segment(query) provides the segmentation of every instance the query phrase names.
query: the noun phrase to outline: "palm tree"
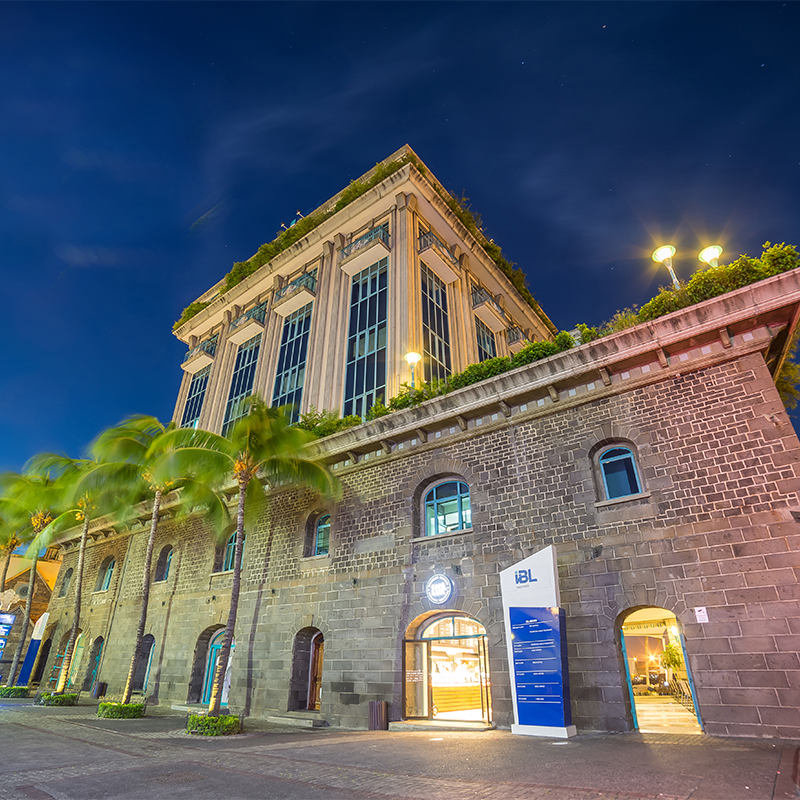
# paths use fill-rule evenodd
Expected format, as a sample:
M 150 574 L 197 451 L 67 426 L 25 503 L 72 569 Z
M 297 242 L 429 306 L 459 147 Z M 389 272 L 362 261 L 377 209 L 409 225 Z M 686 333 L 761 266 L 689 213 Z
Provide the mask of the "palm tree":
M 44 472 L 55 477 L 56 483 L 61 493 L 62 508 L 66 508 L 43 529 L 35 539 L 31 549 L 49 545 L 56 539 L 59 533 L 73 526 L 75 521 L 82 522 L 75 581 L 75 597 L 73 622 L 63 659 L 55 693 L 63 693 L 68 677 L 80 626 L 81 606 L 86 544 L 91 520 L 120 506 L 119 486 L 108 478 L 102 462 L 92 459 L 76 459 L 54 454 L 42 454 L 30 460 L 27 470 L 35 472 Z
M 238 610 L 245 518 L 253 521 L 266 506 L 262 478 L 271 486 L 294 483 L 306 486 L 327 495 L 333 494 L 339 484 L 328 470 L 306 447 L 312 437 L 307 432 L 291 426 L 289 409 L 272 409 L 256 396 L 247 399 L 249 413 L 235 424 L 227 437 L 201 430 L 179 429 L 165 434 L 160 444 L 166 451 L 159 461 L 156 471 L 159 476 L 192 478 L 193 482 L 184 489 L 188 506 L 206 505 L 218 498 L 222 489 L 235 481 L 238 489 L 235 545 L 230 606 L 222 647 L 216 667 L 208 713 L 212 716 L 219 716 L 224 677 L 229 659 Z M 218 529 L 222 524 L 224 515 L 217 513 Z
M 166 427 L 156 417 L 140 415 L 130 418 L 100 434 L 91 447 L 92 455 L 103 465 L 99 468 L 106 474 L 113 474 L 115 484 L 128 487 L 127 497 L 129 506 L 133 506 L 146 497 L 151 501 L 151 521 L 145 556 L 142 580 L 142 594 L 139 623 L 134 643 L 132 659 L 122 699 L 123 704 L 130 703 L 134 678 L 140 657 L 141 646 L 146 624 L 150 593 L 152 557 L 162 499 L 173 489 L 173 481 L 167 479 L 156 483 L 152 476 L 152 460 L 159 451 L 160 437 L 167 431 L 173 429 L 173 423 Z
M 6 473 L 0 476 L 0 506 L 6 515 L 18 528 L 19 542 L 33 542 L 50 523 L 59 503 L 59 491 L 48 473 L 29 472 L 24 474 Z M 35 579 L 39 555 L 39 547 L 34 547 L 30 553 L 31 563 L 24 617 L 16 650 L 13 659 L 7 682 L 8 687 L 13 685 L 24 647 L 30 620 L 35 587 Z
M 4 589 L 11 557 L 15 549 L 22 543 L 17 535 L 18 531 L 14 527 L 6 518 L 0 516 L 0 550 L 6 554 L 3 560 L 2 576 L 0 579 L 0 594 Z

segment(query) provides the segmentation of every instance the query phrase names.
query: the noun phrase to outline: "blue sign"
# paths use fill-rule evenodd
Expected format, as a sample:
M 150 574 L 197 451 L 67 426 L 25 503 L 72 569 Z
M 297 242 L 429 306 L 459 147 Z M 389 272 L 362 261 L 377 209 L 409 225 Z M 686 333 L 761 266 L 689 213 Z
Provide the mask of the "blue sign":
M 0 613 L 0 624 L 7 625 L 12 625 L 16 618 L 16 614 L 4 613 Z
M 449 600 L 453 593 L 453 583 L 447 576 L 440 574 L 435 574 L 426 582 L 425 589 L 426 595 L 431 602 L 438 605 L 444 604 Z
M 553 608 L 530 608 L 510 607 L 509 611 L 512 636 L 513 665 L 517 698 L 518 725 L 525 725 L 564 728 L 572 724 L 570 703 L 565 630 L 564 625 L 565 617 L 563 609 Z

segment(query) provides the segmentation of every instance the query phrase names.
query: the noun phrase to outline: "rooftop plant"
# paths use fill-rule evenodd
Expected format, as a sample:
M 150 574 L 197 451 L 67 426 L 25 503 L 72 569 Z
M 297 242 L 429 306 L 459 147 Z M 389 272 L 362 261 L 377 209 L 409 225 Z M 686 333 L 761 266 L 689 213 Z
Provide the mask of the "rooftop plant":
M 407 164 L 412 164 L 423 176 L 427 169 L 411 152 L 394 161 L 376 164 L 371 176 L 365 180 L 353 180 L 339 195 L 335 204 L 325 211 L 319 211 L 302 218 L 289 228 L 279 233 L 273 241 L 261 245 L 254 256 L 245 261 L 234 263 L 232 268 L 225 276 L 220 294 L 226 293 L 338 212 Z M 455 197 L 447 192 L 440 184 L 431 178 L 429 182 L 436 192 L 464 226 L 477 240 L 499 268 L 508 278 L 526 302 L 541 315 L 542 319 L 555 334 L 556 331 L 528 289 L 524 272 L 502 255 L 501 248 L 484 235 L 480 215 L 472 211 L 467 196 Z M 178 328 L 210 304 L 195 301 L 185 308 L 181 316 L 173 325 L 173 330 Z

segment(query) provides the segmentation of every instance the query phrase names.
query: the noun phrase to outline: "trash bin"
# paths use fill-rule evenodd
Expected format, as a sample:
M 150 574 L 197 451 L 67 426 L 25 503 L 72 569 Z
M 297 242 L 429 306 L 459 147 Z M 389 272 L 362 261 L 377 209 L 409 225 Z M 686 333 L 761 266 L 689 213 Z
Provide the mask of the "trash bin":
M 388 701 L 369 701 L 369 730 L 388 730 Z
M 98 699 L 105 696 L 107 691 L 107 682 L 96 682 L 94 686 L 92 691 L 92 695 L 93 699 Z

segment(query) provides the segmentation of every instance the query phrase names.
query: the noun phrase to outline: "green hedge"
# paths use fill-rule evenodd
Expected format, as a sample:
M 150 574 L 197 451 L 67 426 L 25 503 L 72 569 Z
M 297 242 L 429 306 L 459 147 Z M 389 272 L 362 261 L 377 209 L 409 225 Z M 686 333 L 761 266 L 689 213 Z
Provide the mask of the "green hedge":
M 6 687 L 0 687 L 0 698 L 27 698 L 29 690 L 27 686 L 8 686 Z
M 102 718 L 121 719 L 127 719 L 140 718 L 145 716 L 145 703 L 133 703 L 125 704 L 113 702 L 103 702 L 98 705 L 97 716 Z
M 43 692 L 38 699 L 39 704 L 49 706 L 72 706 L 77 705 L 79 695 L 77 693 L 63 694 L 57 694 L 49 692 Z
M 221 736 L 237 734 L 241 732 L 241 726 L 239 717 L 230 715 L 214 717 L 197 714 L 191 714 L 188 719 L 186 731 L 192 734 L 210 736 Z

